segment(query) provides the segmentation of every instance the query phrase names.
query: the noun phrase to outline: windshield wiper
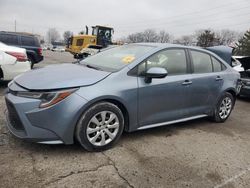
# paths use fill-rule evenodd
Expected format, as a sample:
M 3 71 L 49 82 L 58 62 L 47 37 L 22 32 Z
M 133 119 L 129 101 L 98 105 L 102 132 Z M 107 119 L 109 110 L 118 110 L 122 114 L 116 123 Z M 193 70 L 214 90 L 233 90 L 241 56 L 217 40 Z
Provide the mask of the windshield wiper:
M 87 64 L 85 64 L 86 67 L 98 70 L 103 70 L 101 68 L 97 67 Z

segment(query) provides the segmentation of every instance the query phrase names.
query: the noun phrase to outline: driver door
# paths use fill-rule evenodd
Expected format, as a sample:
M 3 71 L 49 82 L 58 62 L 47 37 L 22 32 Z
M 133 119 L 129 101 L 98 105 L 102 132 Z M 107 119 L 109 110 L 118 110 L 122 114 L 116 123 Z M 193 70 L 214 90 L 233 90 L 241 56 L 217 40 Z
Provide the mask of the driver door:
M 188 65 L 186 55 L 186 50 L 179 48 L 177 49 L 167 49 L 159 52 L 153 55 L 144 62 L 139 65 L 138 70 L 139 77 L 138 78 L 138 84 L 139 88 L 138 95 L 138 114 L 139 126 L 141 127 L 164 122 L 176 120 L 185 117 L 185 110 L 188 106 L 189 95 L 187 91 L 189 86 L 188 81 L 190 77 Z M 145 72 L 152 67 L 161 67 L 167 69 L 168 75 L 164 78 L 158 79 L 154 79 L 149 83 L 145 83 Z

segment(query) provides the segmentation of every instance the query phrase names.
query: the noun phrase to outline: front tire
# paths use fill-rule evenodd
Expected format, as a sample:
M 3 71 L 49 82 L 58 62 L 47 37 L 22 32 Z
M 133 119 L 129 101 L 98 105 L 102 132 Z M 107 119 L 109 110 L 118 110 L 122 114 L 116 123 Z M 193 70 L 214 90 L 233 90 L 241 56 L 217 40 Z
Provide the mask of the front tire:
M 235 102 L 235 98 L 233 97 L 231 93 L 230 93 L 227 92 L 222 95 L 215 108 L 213 117 L 212 118 L 214 121 L 220 123 L 225 122 L 230 115 L 234 106 Z
M 96 104 L 88 109 L 81 117 L 77 125 L 76 130 L 76 137 L 82 147 L 89 151 L 100 151 L 108 149 L 118 141 L 123 131 L 124 127 L 124 118 L 121 110 L 115 105 L 111 103 L 107 102 L 102 102 Z

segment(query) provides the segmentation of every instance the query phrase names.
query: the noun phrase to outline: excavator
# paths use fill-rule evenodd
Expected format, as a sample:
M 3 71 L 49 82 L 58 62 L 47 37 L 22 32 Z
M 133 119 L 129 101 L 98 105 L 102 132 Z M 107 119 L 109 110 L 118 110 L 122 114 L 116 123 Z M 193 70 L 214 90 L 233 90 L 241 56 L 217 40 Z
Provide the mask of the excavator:
M 78 59 L 82 59 L 88 56 L 96 53 L 103 48 L 105 48 L 112 44 L 112 36 L 115 30 L 111 27 L 109 27 L 98 25 L 94 26 L 92 26 L 92 33 L 90 36 L 88 33 L 89 30 L 87 25 L 86 28 L 85 34 L 81 34 L 72 36 L 68 39 L 66 46 L 66 51 L 67 51 L 74 55 L 74 58 Z

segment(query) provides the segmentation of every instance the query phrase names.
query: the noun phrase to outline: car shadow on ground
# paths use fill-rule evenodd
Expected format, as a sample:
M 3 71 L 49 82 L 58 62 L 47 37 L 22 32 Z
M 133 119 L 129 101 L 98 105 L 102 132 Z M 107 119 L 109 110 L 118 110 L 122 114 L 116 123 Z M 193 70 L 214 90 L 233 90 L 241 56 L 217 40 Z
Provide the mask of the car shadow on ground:
M 243 102 L 250 102 L 250 97 L 248 96 L 238 96 L 237 100 L 239 100 Z

